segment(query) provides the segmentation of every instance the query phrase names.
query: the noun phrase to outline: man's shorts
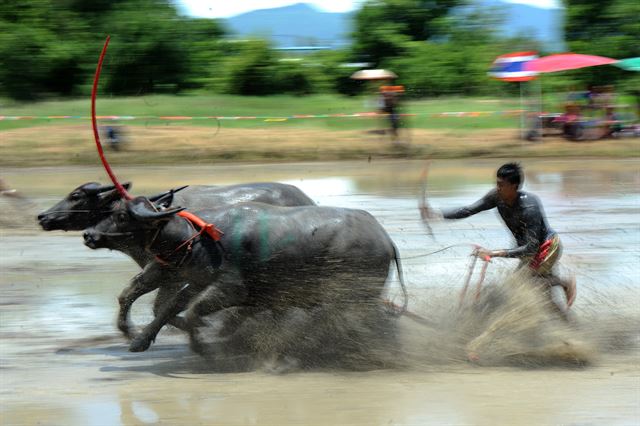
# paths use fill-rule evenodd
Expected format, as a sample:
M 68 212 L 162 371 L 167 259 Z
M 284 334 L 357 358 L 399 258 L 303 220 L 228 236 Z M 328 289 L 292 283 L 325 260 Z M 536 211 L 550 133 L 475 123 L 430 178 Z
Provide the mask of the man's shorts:
M 532 271 L 539 275 L 547 275 L 551 272 L 553 267 L 559 259 L 562 252 L 562 246 L 558 235 L 556 234 L 544 242 L 540 247 L 534 256 L 525 258 L 522 261 L 522 265 L 526 264 Z

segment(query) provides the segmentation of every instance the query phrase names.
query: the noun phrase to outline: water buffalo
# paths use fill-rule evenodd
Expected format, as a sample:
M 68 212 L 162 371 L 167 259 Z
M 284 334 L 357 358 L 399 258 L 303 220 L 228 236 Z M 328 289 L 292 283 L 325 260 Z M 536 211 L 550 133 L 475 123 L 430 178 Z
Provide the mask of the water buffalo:
M 215 225 L 223 234 L 218 242 L 201 234 L 185 219 L 176 215 L 181 207 L 158 211 L 148 199 L 138 197 L 114 209 L 112 215 L 84 233 L 85 244 L 92 248 L 116 248 L 133 244 L 144 248 L 158 260 L 148 265 L 135 279 L 144 286 L 147 281 L 166 283 L 171 282 L 175 297 L 159 308 L 155 318 L 131 343 L 130 351 L 145 351 L 168 320 L 187 308 L 186 316 L 192 339 L 196 346 L 201 317 L 236 306 L 270 310 L 276 316 L 297 308 L 312 310 L 319 306 L 358 307 L 380 307 L 392 260 L 396 263 L 401 281 L 401 270 L 395 246 L 386 232 L 373 216 L 362 210 L 316 206 L 282 207 L 250 202 L 195 213 L 204 220 Z
M 215 208 L 221 205 L 235 204 L 241 202 L 252 201 L 281 206 L 293 206 L 316 205 L 304 192 L 295 186 L 276 182 L 253 183 L 239 184 L 228 186 L 189 186 L 178 191 L 174 190 L 149 198 L 153 201 L 168 196 L 164 203 L 167 207 L 172 201 L 193 211 L 201 209 Z M 82 185 L 75 189 L 55 205 L 39 214 L 37 218 L 42 228 L 47 231 L 58 230 L 70 231 L 83 230 L 96 224 L 101 220 L 110 215 L 112 207 L 121 197 L 114 185 L 104 185 L 94 182 L 90 182 Z M 131 184 L 125 182 L 124 187 L 129 190 Z
M 298 188 L 292 185 L 272 182 L 250 183 L 227 186 L 192 186 L 171 191 L 149 198 L 160 203 L 166 208 L 174 201 L 191 209 L 216 208 L 241 202 L 252 201 L 275 205 L 288 206 L 315 205 L 313 201 Z M 56 204 L 38 215 L 38 221 L 44 230 L 63 230 L 67 231 L 82 230 L 94 225 L 110 215 L 114 207 L 119 201 L 121 196 L 113 185 L 104 185 L 92 182 L 81 185 Z M 122 315 L 118 319 L 118 327 L 129 338 L 131 326 L 124 315 L 139 297 L 160 287 L 161 292 L 156 299 L 155 312 L 168 291 L 167 286 L 146 279 L 143 286 L 141 281 L 134 278 L 118 297 Z M 138 245 L 127 244 L 116 248 L 129 256 L 142 268 L 153 261 L 153 256 Z M 179 317 L 171 321 L 177 327 L 184 328 Z M 125 182 L 124 187 L 129 190 L 131 184 Z M 162 278 L 166 278 L 170 275 L 165 272 Z

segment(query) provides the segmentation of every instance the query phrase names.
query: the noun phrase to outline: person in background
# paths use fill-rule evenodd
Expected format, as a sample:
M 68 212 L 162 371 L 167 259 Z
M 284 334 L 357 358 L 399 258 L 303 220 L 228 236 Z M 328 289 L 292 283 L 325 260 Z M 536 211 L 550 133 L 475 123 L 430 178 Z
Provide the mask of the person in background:
M 565 112 L 558 117 L 554 118 L 553 122 L 562 126 L 563 137 L 573 140 L 579 140 L 582 134 L 582 117 L 579 105 L 574 103 L 567 103 L 565 106 Z
M 621 131 L 623 127 L 622 123 L 621 118 L 615 111 L 615 107 L 611 105 L 606 107 L 605 108 L 605 115 L 601 123 L 602 131 L 601 138 L 607 138 L 616 137 L 617 133 Z
M 390 125 L 390 132 L 393 142 L 397 142 L 398 140 L 400 124 L 399 107 L 400 97 L 404 92 L 404 86 L 380 86 L 381 102 L 381 112 L 387 115 Z
M 432 219 L 462 219 L 486 210 L 497 208 L 499 215 L 516 240 L 516 248 L 492 250 L 481 247 L 476 248 L 475 255 L 487 259 L 494 257 L 519 258 L 520 262 L 518 268 L 525 268 L 534 276 L 541 279 L 548 294 L 553 286 L 562 286 L 566 299 L 566 308 L 553 303 L 555 307 L 566 317 L 568 310 L 576 299 L 576 283 L 574 277 L 567 280 L 560 278 L 553 270 L 562 253 L 562 246 L 558 235 L 547 222 L 540 199 L 535 195 L 520 189 L 524 177 L 519 163 L 508 163 L 501 166 L 497 171 L 496 187 L 491 190 L 482 198 L 469 206 L 440 211 L 430 208 L 426 202 L 420 208 L 421 218 L 426 223 Z
M 0 179 L 0 195 L 7 197 L 18 199 L 25 199 L 25 197 L 19 192 L 15 189 L 10 188 L 6 182 L 1 178 Z

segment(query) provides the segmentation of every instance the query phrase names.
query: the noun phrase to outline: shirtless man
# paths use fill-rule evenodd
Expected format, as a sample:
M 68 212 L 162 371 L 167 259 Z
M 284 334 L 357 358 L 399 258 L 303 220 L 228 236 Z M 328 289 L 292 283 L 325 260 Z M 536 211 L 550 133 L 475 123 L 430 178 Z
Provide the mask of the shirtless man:
M 549 288 L 556 285 L 561 285 L 565 293 L 567 310 L 573 303 L 576 296 L 576 288 L 575 277 L 568 280 L 558 277 L 552 270 L 561 255 L 562 248 L 558 234 L 548 225 L 541 202 L 537 196 L 519 189 L 523 180 L 523 174 L 520 165 L 516 163 L 506 163 L 497 170 L 497 185 L 482 198 L 469 206 L 442 211 L 434 210 L 425 203 L 420 209 L 422 219 L 426 224 L 429 219 L 462 219 L 483 211 L 497 208 L 502 219 L 515 238 L 517 247 L 509 249 L 491 250 L 481 247 L 476 248 L 475 255 L 484 258 L 499 257 L 520 258 L 519 268 L 526 267 L 535 276 L 543 279 Z M 557 308 L 566 314 L 566 309 Z

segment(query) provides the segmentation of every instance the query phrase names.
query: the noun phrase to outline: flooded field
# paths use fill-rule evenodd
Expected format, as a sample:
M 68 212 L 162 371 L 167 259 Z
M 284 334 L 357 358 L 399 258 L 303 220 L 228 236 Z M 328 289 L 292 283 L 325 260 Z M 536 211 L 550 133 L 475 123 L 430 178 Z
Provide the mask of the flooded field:
M 465 220 L 433 223 L 433 239 L 420 222 L 417 206 L 423 162 L 404 161 L 171 167 L 115 168 L 120 179 L 133 181 L 133 195 L 150 194 L 185 184 L 227 184 L 258 181 L 280 181 L 297 185 L 319 204 L 366 209 L 380 221 L 399 248 L 410 298 L 409 309 L 438 323 L 433 329 L 404 318 L 399 321 L 400 351 L 405 359 L 402 368 L 359 372 L 337 370 L 301 371 L 277 376 L 265 370 L 237 373 L 222 373 L 189 350 L 186 336 L 174 329 L 165 329 L 147 352 L 129 353 L 127 340 L 116 330 L 117 295 L 139 267 L 121 253 L 86 249 L 79 232 L 42 232 L 34 218 L 80 184 L 91 181 L 108 182 L 101 168 L 53 168 L 3 169 L 0 176 L 26 197 L 23 201 L 0 196 L 0 364 L 0 417 L 2 424 L 85 425 L 173 424 L 273 424 L 423 425 L 428 424 L 563 424 L 588 425 L 640 423 L 640 273 L 640 160 L 535 160 L 522 162 L 526 173 L 525 189 L 541 196 L 550 225 L 560 234 L 564 245 L 561 273 L 576 275 L 579 295 L 572 311 L 572 325 L 549 320 L 526 289 L 518 289 L 510 272 L 517 261 L 495 258 L 488 267 L 483 296 L 478 303 L 458 309 L 458 298 L 469 264 L 470 243 L 492 248 L 510 248 L 511 238 L 495 212 L 485 212 Z M 439 161 L 432 163 L 428 190 L 433 207 L 459 206 L 475 201 L 493 186 L 495 169 L 504 161 Z M 153 295 L 144 296 L 133 308 L 133 320 L 140 325 L 150 321 Z M 508 319 L 498 328 L 483 309 L 496 293 L 505 296 L 496 311 Z M 475 339 L 482 356 L 479 364 L 468 363 L 461 347 Z M 392 295 L 400 295 L 396 275 L 391 280 Z

